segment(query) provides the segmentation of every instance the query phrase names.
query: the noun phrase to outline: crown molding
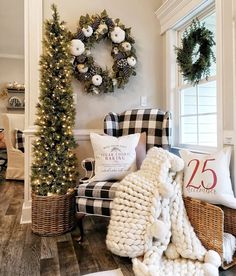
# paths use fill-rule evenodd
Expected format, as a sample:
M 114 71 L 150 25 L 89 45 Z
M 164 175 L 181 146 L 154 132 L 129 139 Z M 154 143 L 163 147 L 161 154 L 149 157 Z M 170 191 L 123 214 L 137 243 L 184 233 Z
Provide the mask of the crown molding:
M 181 25 L 188 21 L 191 18 L 196 14 L 201 11 L 205 8 L 215 2 L 213 1 L 215 0 L 167 0 L 155 13 L 157 17 L 157 18 L 160 22 L 161 28 L 161 34 L 163 34 L 168 30 L 173 28 L 176 29 Z

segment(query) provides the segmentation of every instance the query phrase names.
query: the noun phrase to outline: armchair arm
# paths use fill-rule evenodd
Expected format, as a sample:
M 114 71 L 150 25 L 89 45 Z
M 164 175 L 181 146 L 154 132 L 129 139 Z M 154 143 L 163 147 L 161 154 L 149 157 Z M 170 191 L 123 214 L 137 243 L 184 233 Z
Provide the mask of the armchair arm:
M 95 172 L 94 173 L 95 163 L 95 159 L 90 157 L 91 158 L 87 158 L 81 161 L 81 166 L 84 170 L 85 171 L 85 175 L 84 177 L 80 179 L 80 183 L 85 183 L 89 182 L 89 180 L 93 177 Z
M 20 168 L 24 167 L 24 153 L 17 149 L 13 148 L 9 149 L 7 149 L 7 151 L 8 167 L 10 168 L 14 167 L 15 168 Z
M 112 112 L 109 113 L 109 114 L 105 116 L 104 121 L 104 132 L 109 135 L 111 136 L 118 137 L 120 136 L 119 125 L 119 114 Z
M 171 113 L 167 111 L 168 112 L 165 112 L 162 125 L 162 147 L 165 149 L 169 149 L 171 145 L 172 128 L 171 119 Z

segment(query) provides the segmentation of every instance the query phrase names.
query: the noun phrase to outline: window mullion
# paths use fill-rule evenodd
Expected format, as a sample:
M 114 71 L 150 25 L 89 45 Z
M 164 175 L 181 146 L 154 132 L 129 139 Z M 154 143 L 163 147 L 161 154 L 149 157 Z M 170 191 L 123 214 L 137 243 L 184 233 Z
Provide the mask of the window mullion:
M 197 145 L 199 145 L 199 95 L 198 84 L 196 87 L 196 105 L 197 109 L 196 107 L 197 115 Z

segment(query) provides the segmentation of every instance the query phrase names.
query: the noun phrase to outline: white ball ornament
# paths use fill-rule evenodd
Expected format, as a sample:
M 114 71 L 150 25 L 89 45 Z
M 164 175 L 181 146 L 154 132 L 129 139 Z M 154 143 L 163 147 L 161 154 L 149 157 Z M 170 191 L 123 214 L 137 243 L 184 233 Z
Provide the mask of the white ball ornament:
M 91 26 L 86 27 L 88 28 L 82 28 L 82 31 L 85 37 L 89 37 L 93 34 L 93 30 Z
M 102 77 L 99 75 L 94 75 L 92 78 L 92 83 L 96 86 L 100 86 L 102 83 Z
M 152 224 L 150 228 L 150 234 L 154 237 L 161 240 L 162 242 L 165 239 L 166 235 L 168 232 L 168 228 L 166 224 L 162 221 L 160 220 L 158 220 Z
M 125 31 L 123 30 L 119 27 L 115 27 L 113 31 L 111 32 L 110 37 L 111 35 L 111 40 L 115 43 L 120 43 L 124 41 L 125 39 Z
M 130 57 L 128 57 L 127 60 L 128 64 L 132 67 L 134 67 L 136 64 L 136 59 L 132 56 Z
M 71 54 L 75 56 L 79 56 L 80 55 L 85 51 L 85 47 L 83 42 L 81 40 L 77 39 L 73 39 L 71 42 Z
M 171 168 L 172 170 L 177 172 L 182 170 L 184 167 L 184 160 L 179 158 L 174 158 L 176 157 L 172 158 L 171 159 Z
M 173 193 L 174 195 L 174 190 L 172 185 L 167 183 L 164 185 L 163 185 L 159 188 L 159 192 L 162 197 L 164 198 L 168 198 L 172 197 Z

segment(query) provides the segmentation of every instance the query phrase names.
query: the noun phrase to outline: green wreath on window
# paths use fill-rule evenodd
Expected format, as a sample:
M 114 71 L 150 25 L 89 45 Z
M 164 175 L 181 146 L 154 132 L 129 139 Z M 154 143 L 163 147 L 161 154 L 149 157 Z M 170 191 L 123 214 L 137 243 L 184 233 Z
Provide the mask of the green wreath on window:
M 77 31 L 73 36 L 71 44 L 71 52 L 73 56 L 73 70 L 75 78 L 84 84 L 84 88 L 87 93 L 98 94 L 110 92 L 114 92 L 114 88 L 124 88 L 125 84 L 127 84 L 131 75 L 136 75 L 135 68 L 137 59 L 136 57 L 134 45 L 135 40 L 131 37 L 131 29 L 124 26 L 118 18 L 114 20 L 108 16 L 105 10 L 100 15 L 84 16 L 80 16 L 79 26 Z M 114 61 L 112 69 L 108 70 L 109 69 L 104 70 L 97 64 L 91 54 L 91 50 L 94 46 L 97 43 L 102 40 L 110 40 L 112 43 L 112 47 L 111 56 L 113 57 Z
M 213 32 L 206 28 L 205 25 L 200 23 L 198 19 L 192 21 L 192 25 L 185 31 L 183 37 L 181 41 L 182 47 L 178 48 L 176 47 L 177 58 L 177 62 L 180 68 L 180 70 L 185 80 L 194 85 L 197 85 L 201 79 L 205 78 L 207 81 L 210 74 L 211 61 L 215 62 L 215 56 L 212 50 L 212 46 L 215 45 L 214 37 Z

